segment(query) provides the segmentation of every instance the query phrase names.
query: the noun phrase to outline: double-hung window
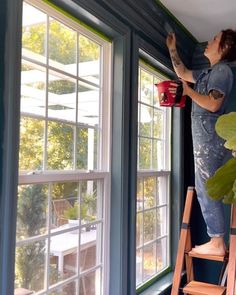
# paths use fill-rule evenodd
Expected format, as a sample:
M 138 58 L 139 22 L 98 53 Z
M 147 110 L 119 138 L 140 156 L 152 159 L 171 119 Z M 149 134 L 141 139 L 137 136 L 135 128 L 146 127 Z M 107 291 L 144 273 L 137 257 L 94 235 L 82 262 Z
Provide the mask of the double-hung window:
M 170 242 L 169 223 L 169 192 L 170 170 L 170 109 L 161 107 L 158 102 L 157 91 L 155 84 L 166 79 L 161 75 L 140 61 L 139 70 L 138 124 L 138 141 L 137 194 L 136 235 L 136 286 L 139 287 L 149 280 L 160 274 L 169 267 L 170 263 L 169 246 Z
M 15 268 L 15 292 L 25 292 L 24 294 L 64 295 L 83 294 L 105 295 L 108 284 L 107 272 L 109 241 L 108 232 L 109 218 L 108 209 L 110 185 L 109 151 L 110 141 L 110 81 L 111 47 L 108 41 L 86 29 L 73 19 L 57 11 L 43 2 L 44 1 L 23 1 L 22 54 L 21 92 L 20 150 L 19 155 L 19 177 Z

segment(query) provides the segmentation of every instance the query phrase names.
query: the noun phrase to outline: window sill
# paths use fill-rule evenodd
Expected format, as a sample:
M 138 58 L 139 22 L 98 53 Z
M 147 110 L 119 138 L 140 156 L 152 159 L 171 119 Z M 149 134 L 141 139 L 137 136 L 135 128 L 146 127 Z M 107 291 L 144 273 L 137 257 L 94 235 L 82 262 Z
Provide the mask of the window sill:
M 159 279 L 159 280 L 144 291 L 138 295 L 152 295 L 167 294 L 171 293 L 169 291 L 172 285 L 173 277 L 173 272 L 171 272 Z

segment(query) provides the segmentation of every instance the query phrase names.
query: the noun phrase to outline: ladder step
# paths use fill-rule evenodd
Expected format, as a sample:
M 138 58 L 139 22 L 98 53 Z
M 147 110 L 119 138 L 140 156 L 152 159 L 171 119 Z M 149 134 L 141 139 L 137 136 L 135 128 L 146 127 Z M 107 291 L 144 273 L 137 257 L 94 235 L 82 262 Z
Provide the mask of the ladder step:
M 189 253 L 188 251 L 188 255 L 191 257 L 199 258 L 204 259 L 217 261 L 221 261 L 222 262 L 226 260 L 227 254 L 225 256 L 215 255 L 199 254 L 195 253 L 194 251 L 190 251 Z
M 210 284 L 202 282 L 194 281 L 192 281 L 186 285 L 183 289 L 184 294 L 201 295 L 224 295 L 226 290 L 226 287 Z

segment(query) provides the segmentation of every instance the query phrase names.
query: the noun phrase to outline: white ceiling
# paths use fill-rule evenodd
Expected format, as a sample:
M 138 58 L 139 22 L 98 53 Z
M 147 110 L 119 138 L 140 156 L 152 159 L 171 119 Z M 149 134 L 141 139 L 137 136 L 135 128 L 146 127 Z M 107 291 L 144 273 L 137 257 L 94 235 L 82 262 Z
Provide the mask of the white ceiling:
M 182 24 L 199 42 L 203 42 L 209 40 L 217 33 L 223 29 L 229 28 L 236 29 L 236 0 L 161 0 L 161 2 Z

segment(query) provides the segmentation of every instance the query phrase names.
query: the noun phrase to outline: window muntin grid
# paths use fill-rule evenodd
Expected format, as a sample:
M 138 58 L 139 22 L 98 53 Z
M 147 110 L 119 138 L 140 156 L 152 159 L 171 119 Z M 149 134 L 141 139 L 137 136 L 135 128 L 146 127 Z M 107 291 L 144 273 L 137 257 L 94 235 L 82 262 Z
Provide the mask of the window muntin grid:
M 155 84 L 165 79 L 165 78 L 145 65 L 140 62 L 139 73 L 138 121 L 138 155 L 137 168 L 138 172 L 137 177 L 137 204 L 136 233 L 136 287 L 140 286 L 169 267 L 170 262 L 169 245 L 170 241 L 169 230 L 169 187 L 170 165 L 170 109 L 160 107 L 157 96 L 157 91 Z
M 16 272 L 15 287 L 30 289 L 40 294 L 75 294 L 83 292 L 95 292 L 102 295 L 107 285 L 104 277 L 105 269 L 104 254 L 108 246 L 108 240 L 104 234 L 109 223 L 107 208 L 109 185 L 109 157 L 107 153 L 109 141 L 109 122 L 102 117 L 109 114 L 110 44 L 57 12 L 45 4 L 32 0 L 23 2 L 22 59 L 21 114 L 20 148 L 17 229 L 16 260 Z M 63 200 L 69 207 L 60 217 L 59 222 L 55 216 L 55 203 Z M 59 256 L 57 245 L 70 248 L 69 253 L 63 252 L 65 256 Z M 27 279 L 19 272 L 25 272 Z M 65 216 L 69 221 L 64 224 Z M 54 33 L 57 29 L 60 36 Z M 91 51 L 83 50 L 83 46 Z M 30 269 L 32 262 L 34 267 Z

